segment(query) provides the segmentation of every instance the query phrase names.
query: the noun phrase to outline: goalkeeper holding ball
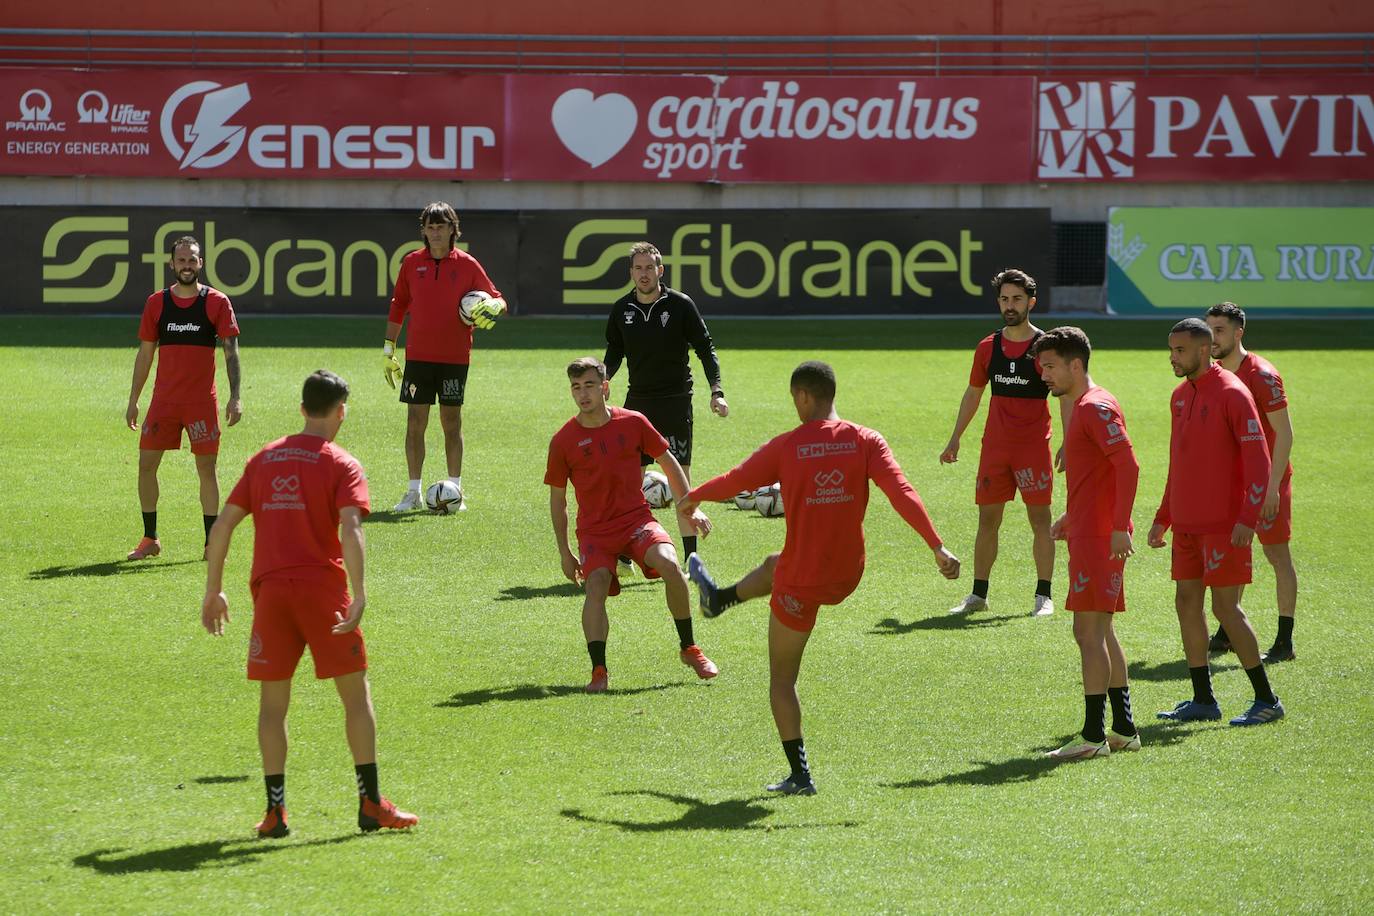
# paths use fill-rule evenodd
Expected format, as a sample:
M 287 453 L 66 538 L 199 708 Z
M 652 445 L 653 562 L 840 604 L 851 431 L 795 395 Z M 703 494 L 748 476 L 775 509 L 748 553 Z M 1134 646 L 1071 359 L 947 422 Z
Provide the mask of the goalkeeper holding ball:
M 408 405 L 405 451 L 409 475 L 408 489 L 394 511 L 423 508 L 422 470 L 425 456 L 425 437 L 431 407 L 437 397 L 444 438 L 448 477 L 461 489 L 463 446 L 461 414 L 473 340 L 473 326 L 489 330 L 507 305 L 477 260 L 455 246 L 460 235 L 458 215 L 448 203 L 438 202 L 428 204 L 420 214 L 421 236 L 426 246 L 404 256 L 389 309 L 383 356 L 385 380 L 394 388 L 400 380 L 400 401 Z M 471 308 L 471 325 L 460 314 L 459 302 L 470 291 L 481 291 L 490 297 Z M 407 315 L 410 319 L 404 372 L 396 356 L 395 344 Z

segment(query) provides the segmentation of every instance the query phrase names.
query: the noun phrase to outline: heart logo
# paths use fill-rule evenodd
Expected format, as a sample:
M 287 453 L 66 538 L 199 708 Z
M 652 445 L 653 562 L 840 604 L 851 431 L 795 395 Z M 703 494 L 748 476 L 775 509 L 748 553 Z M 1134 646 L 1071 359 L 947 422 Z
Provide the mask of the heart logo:
M 551 120 L 557 134 L 564 145 L 573 155 L 595 168 L 610 160 L 629 142 L 637 126 L 637 111 L 632 101 L 619 93 L 610 93 L 597 97 L 589 90 L 578 88 L 569 90 L 560 95 L 552 107 Z

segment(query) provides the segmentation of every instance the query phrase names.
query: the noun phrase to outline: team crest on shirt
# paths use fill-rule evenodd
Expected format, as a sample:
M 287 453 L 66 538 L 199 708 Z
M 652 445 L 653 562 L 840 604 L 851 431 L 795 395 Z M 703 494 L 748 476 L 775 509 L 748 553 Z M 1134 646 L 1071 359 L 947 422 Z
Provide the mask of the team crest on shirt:
M 668 322 L 670 317 L 668 313 L 665 310 L 660 316 L 661 327 L 665 328 Z
M 1122 577 L 1120 573 L 1113 573 L 1110 580 L 1107 594 L 1113 597 L 1119 595 L 1122 589 L 1123 583 Z
M 624 312 L 624 323 L 627 325 L 632 325 L 634 320 L 634 310 Z

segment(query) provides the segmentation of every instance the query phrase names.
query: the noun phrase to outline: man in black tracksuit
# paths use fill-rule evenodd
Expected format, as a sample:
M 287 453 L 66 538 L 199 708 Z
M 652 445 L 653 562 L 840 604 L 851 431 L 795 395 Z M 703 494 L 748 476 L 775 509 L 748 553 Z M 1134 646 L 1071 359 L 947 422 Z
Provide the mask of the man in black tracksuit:
M 612 306 L 606 329 L 607 348 L 604 359 L 609 378 L 614 376 L 623 361 L 627 363 L 630 380 L 624 407 L 642 413 L 668 441 L 670 450 L 690 479 L 692 443 L 692 379 L 688 351 L 689 345 L 697 354 L 711 390 L 710 411 L 724 418 L 730 412 L 721 387 L 719 362 L 709 332 L 691 298 L 662 284 L 663 264 L 659 249 L 647 242 L 638 242 L 631 247 L 631 277 L 635 288 Z M 680 524 L 685 556 L 696 551 L 696 535 Z M 646 466 L 651 460 L 643 455 L 642 461 Z

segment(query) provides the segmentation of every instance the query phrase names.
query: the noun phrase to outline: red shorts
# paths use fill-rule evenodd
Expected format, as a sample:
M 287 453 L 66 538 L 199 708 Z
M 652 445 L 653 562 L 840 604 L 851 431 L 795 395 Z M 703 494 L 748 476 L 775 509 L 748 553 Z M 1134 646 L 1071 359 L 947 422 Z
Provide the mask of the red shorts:
M 1265 546 L 1288 543 L 1291 539 L 1292 526 L 1291 524 L 1292 496 L 1291 475 L 1282 480 L 1280 488 L 1280 499 L 1278 511 L 1274 518 L 1268 521 L 1261 519 L 1256 526 L 1256 536 L 1260 543 Z
M 366 651 L 361 628 L 339 636 L 330 631 L 336 624 L 335 612 L 346 613 L 350 600 L 348 594 L 317 578 L 274 578 L 259 581 L 253 588 L 254 610 L 247 668 L 248 679 L 263 681 L 288 679 L 292 677 L 305 647 L 309 645 L 317 678 L 325 679 L 365 670 L 367 666 Z
M 1110 554 L 1110 535 L 1068 538 L 1068 561 L 1069 590 L 1064 607 L 1070 611 L 1121 613 L 1126 609 L 1123 578 L 1125 561 L 1112 558 Z
M 150 404 L 142 426 L 139 444 L 139 449 L 160 451 L 177 450 L 181 447 L 181 432 L 183 428 L 187 431 L 191 453 L 196 454 L 218 454 L 220 435 L 217 405 L 214 399 L 194 404 L 160 404 L 155 400 Z
M 1000 445 L 984 442 L 981 451 L 975 490 L 975 502 L 979 505 L 1006 503 L 1019 491 L 1025 505 L 1050 505 L 1052 496 L 1053 466 L 1048 440 L 1034 442 Z
M 651 517 L 647 520 L 638 520 L 621 532 L 613 535 L 579 536 L 579 561 L 584 579 L 590 576 L 591 572 L 599 568 L 606 568 L 613 574 L 609 595 L 614 596 L 620 593 L 620 583 L 616 574 L 617 558 L 622 555 L 628 555 L 640 568 L 646 578 L 658 578 L 660 573 L 647 567 L 644 562 L 647 552 L 656 544 L 673 544 L 672 538 L 658 522 Z
M 1228 587 L 1251 583 L 1251 547 L 1233 547 L 1229 534 L 1182 534 L 1175 532 L 1172 549 L 1171 578 L 1176 581 L 1201 579 L 1204 586 Z
M 789 587 L 775 580 L 770 599 L 771 614 L 783 625 L 798 632 L 809 632 L 814 629 L 821 605 L 838 605 L 857 588 L 858 582 L 837 585 L 827 590 L 806 589 L 808 597 L 799 596 Z

